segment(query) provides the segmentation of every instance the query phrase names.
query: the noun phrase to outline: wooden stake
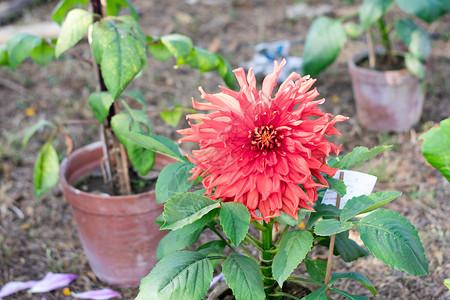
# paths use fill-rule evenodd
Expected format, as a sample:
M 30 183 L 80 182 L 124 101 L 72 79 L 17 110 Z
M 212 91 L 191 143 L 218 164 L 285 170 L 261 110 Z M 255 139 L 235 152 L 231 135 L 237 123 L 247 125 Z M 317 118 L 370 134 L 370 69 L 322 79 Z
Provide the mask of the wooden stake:
M 369 28 L 366 32 L 367 39 L 368 43 L 369 53 L 369 67 L 372 69 L 374 69 L 376 65 L 375 49 L 373 40 L 372 33 L 371 29 Z
M 329 284 L 331 276 L 331 270 L 333 255 L 335 241 L 336 235 L 332 235 L 330 239 L 329 252 L 328 256 L 326 273 L 325 280 L 325 284 Z M 337 194 L 336 205 L 336 206 L 339 210 L 340 207 L 340 202 L 341 198 L 339 194 Z M 344 179 L 344 174 L 342 170 L 339 177 L 340 181 Z M 326 293 L 327 298 L 329 294 L 329 290 L 328 289 Z

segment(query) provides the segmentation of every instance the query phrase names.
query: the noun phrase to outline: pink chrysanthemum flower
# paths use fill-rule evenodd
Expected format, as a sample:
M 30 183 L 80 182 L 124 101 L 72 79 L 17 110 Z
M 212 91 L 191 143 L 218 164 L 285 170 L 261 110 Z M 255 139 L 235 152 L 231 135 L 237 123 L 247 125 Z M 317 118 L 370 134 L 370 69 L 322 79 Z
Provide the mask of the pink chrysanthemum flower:
M 198 110 L 213 111 L 207 114 L 188 114 L 187 119 L 202 121 L 178 132 L 186 136 L 179 140 L 199 143 L 201 150 L 195 150 L 189 160 L 195 164 L 192 180 L 201 175 L 209 175 L 202 181 L 207 195 L 214 199 L 220 198 L 225 202 L 233 201 L 244 203 L 254 219 L 263 219 L 267 221 L 280 215 L 281 210 L 296 219 L 298 208 L 311 209 L 317 198 L 317 187 L 327 187 L 327 183 L 321 173 L 334 175 L 337 170 L 329 167 L 324 159 L 332 152 L 338 154 L 341 149 L 325 139 L 325 135 L 341 134 L 334 128 L 335 123 L 348 119 L 339 115 L 333 118 L 332 114 L 324 113 L 316 106 L 326 100 L 313 101 L 319 94 L 316 89 L 309 91 L 315 81 L 307 76 L 303 77 L 294 72 L 282 83 L 274 97 L 271 96 L 281 70 L 285 63 L 284 59 L 279 65 L 275 60 L 275 70 L 264 79 L 261 92 L 256 90 L 256 80 L 251 68 L 246 76 L 242 67 L 234 71 L 241 89 L 237 92 L 221 87 L 222 93 L 208 94 L 200 87 L 201 97 L 210 103 L 193 102 L 193 107 Z

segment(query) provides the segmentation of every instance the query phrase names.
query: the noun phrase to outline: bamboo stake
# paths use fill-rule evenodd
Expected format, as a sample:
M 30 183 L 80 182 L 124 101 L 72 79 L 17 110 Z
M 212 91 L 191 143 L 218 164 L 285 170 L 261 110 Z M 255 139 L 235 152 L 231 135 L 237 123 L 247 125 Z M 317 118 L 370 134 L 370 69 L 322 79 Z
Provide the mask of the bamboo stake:
M 372 69 L 374 69 L 376 65 L 375 50 L 375 48 L 373 40 L 372 32 L 370 28 L 368 28 L 366 32 L 367 39 L 368 43 L 369 53 L 369 67 Z

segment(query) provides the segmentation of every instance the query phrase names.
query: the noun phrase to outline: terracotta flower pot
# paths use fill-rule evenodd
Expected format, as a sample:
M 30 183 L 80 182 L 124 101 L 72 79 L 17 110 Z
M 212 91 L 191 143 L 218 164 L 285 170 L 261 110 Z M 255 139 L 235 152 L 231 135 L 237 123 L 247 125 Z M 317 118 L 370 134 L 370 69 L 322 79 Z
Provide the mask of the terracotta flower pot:
M 425 85 L 415 76 L 414 76 L 406 69 L 394 71 L 382 71 L 367 69 L 356 65 L 368 55 L 367 52 L 356 54 L 348 63 L 357 110 L 357 118 L 361 125 L 368 129 L 381 132 L 393 131 L 400 132 L 411 129 L 421 116 L 425 90 Z
M 102 144 L 98 142 L 77 150 L 62 162 L 60 172 L 60 181 L 65 197 L 71 205 L 74 218 L 76 222 L 81 241 L 91 267 L 97 277 L 108 284 L 126 287 L 134 287 L 139 285 L 140 279 L 149 273 L 156 263 L 156 250 L 159 242 L 166 233 L 155 224 L 155 219 L 163 212 L 163 206 L 157 204 L 154 191 L 128 196 L 120 196 L 98 195 L 84 192 L 77 189 L 73 186 L 77 181 L 89 175 L 92 171 L 100 166 L 103 156 Z M 156 155 L 155 169 L 161 169 L 174 161 L 170 158 L 162 155 Z

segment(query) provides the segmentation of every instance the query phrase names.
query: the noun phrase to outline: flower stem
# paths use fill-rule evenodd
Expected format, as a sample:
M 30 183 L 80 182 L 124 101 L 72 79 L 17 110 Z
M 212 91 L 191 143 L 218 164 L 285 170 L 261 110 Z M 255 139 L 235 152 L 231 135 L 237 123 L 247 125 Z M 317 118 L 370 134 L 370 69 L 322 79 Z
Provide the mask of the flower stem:
M 275 281 L 272 275 L 272 267 L 271 269 L 274 253 L 268 252 L 265 250 L 272 250 L 273 246 L 272 239 L 272 233 L 273 221 L 264 224 L 265 229 L 262 233 L 262 250 L 263 248 L 262 255 L 261 268 L 260 268 L 263 278 L 263 282 L 264 288 L 266 295 L 266 299 L 270 300 L 276 298 L 270 295 L 274 293 Z
M 250 258 L 254 260 L 258 263 L 259 261 L 251 254 L 247 248 L 245 248 L 245 246 L 241 244 L 239 246 L 246 255 Z
M 231 250 L 236 254 L 238 254 L 236 250 L 234 248 L 230 243 L 230 242 L 223 237 L 214 227 L 215 226 L 206 226 L 215 233 L 220 239 L 224 241 Z
M 260 241 L 251 236 L 252 235 L 247 234 L 245 238 L 246 240 L 255 246 L 258 250 L 262 252 L 264 250 L 261 247 L 262 245 Z

